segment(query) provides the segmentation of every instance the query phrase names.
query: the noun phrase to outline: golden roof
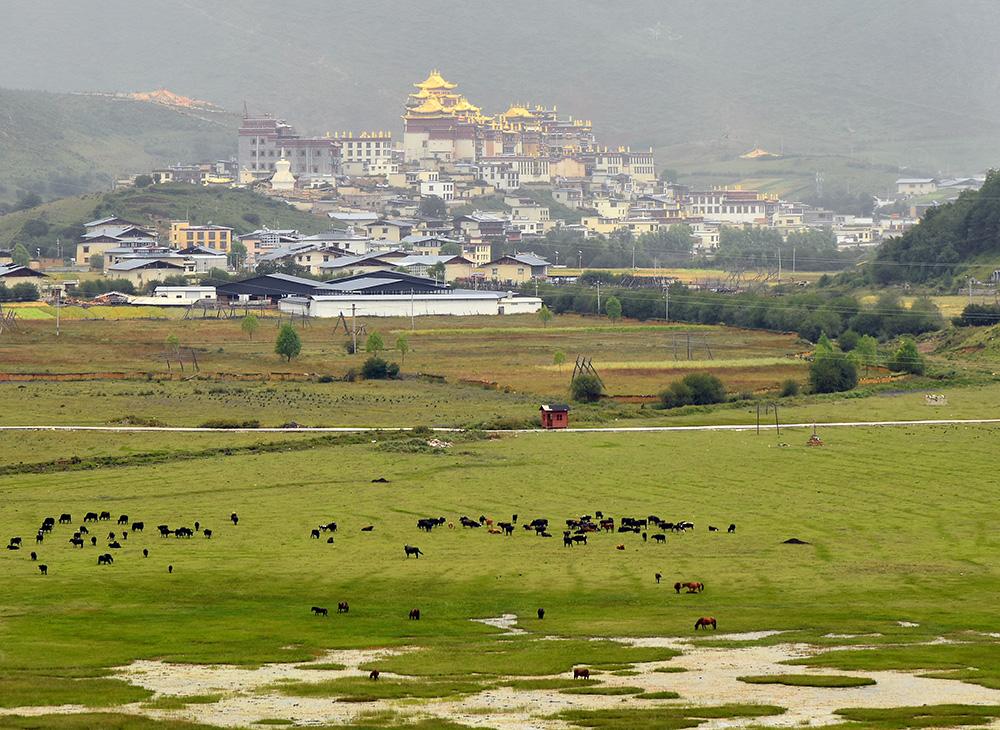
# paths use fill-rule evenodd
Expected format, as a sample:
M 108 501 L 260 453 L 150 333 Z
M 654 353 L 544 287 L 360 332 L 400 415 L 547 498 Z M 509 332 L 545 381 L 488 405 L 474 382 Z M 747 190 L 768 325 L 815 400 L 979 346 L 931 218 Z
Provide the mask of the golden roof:
M 443 113 L 447 113 L 448 110 L 444 107 L 436 97 L 430 97 L 420 105 L 409 111 L 415 113 L 424 114 Z
M 451 83 L 445 80 L 437 69 L 433 69 L 425 81 L 414 85 L 418 88 L 423 89 L 451 89 L 456 88 L 457 84 Z
M 481 108 L 470 103 L 466 97 L 460 95 L 458 102 L 451 108 L 455 111 L 460 112 L 470 112 L 479 113 Z
M 501 115 L 508 118 L 534 118 L 534 115 L 526 107 L 512 104 L 508 110 Z

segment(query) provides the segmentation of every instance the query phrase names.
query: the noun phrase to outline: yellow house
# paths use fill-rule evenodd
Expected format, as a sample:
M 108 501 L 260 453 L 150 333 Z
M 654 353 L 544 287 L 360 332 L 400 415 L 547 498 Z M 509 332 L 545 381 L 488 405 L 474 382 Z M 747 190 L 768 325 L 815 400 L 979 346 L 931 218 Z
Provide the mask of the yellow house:
M 618 219 L 609 219 L 599 216 L 583 216 L 580 223 L 591 232 L 596 234 L 609 235 L 624 227 L 623 221 Z
M 475 275 L 496 282 L 518 284 L 530 281 L 534 279 L 547 279 L 549 262 L 531 254 L 515 254 L 502 256 L 476 269 Z
M 233 239 L 233 228 L 212 225 L 196 226 L 191 225 L 189 221 L 172 221 L 170 225 L 170 247 L 180 249 L 195 246 L 199 246 L 225 252 L 230 250 Z

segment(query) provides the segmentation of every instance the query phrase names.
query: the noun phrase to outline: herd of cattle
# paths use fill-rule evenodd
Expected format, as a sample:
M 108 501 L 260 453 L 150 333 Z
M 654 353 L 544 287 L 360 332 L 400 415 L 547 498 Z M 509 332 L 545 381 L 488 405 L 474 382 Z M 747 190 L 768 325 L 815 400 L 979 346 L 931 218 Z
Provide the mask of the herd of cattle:
M 76 548 L 83 549 L 89 544 L 92 548 L 98 545 L 98 536 L 90 534 L 89 524 L 112 521 L 112 514 L 106 510 L 101 512 L 86 512 L 81 523 L 73 532 L 67 542 Z M 143 521 L 131 520 L 127 514 L 122 514 L 117 518 L 116 525 L 124 530 L 110 530 L 106 536 L 107 550 L 121 550 L 131 534 L 144 532 L 145 525 Z M 38 562 L 38 551 L 45 542 L 52 539 L 56 525 L 71 525 L 74 519 L 70 513 L 62 513 L 58 519 L 50 516 L 43 519 L 35 535 L 36 550 L 30 552 L 31 562 Z M 157 525 L 160 537 L 191 538 L 196 534 L 201 534 L 206 539 L 211 539 L 213 534 L 211 529 L 203 528 L 200 522 L 195 521 L 193 528 L 185 526 L 171 528 L 166 524 Z M 9 537 L 7 551 L 20 551 L 24 544 L 23 538 L 19 536 Z M 97 555 L 97 566 L 109 566 L 114 564 L 114 557 L 112 553 L 107 552 Z M 38 563 L 38 570 L 41 575 L 48 575 L 49 567 L 46 563 Z M 235 527 L 239 521 L 238 516 L 235 512 L 229 517 Z M 142 553 L 144 558 L 149 558 L 149 548 L 143 548 Z M 168 564 L 167 569 L 169 573 L 173 573 L 173 566 Z

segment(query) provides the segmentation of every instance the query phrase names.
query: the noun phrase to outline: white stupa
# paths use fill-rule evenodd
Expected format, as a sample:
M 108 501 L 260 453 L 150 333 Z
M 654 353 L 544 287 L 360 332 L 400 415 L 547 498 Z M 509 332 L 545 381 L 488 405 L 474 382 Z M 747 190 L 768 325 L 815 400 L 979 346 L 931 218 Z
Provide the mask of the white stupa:
M 270 182 L 271 189 L 275 191 L 290 191 L 294 190 L 296 182 L 294 175 L 290 172 L 291 164 L 284 156 L 284 150 L 282 150 L 282 156 L 275 164 L 275 172 L 272 176 Z

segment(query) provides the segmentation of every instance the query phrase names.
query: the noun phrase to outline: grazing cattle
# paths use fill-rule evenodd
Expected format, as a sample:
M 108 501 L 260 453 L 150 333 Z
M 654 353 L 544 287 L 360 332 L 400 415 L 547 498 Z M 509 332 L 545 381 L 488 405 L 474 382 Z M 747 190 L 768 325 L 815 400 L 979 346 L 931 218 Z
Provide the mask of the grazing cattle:
M 36 535 L 36 544 L 41 544 L 44 540 L 44 535 L 40 530 Z
M 647 542 L 648 540 L 648 536 L 646 532 L 642 532 L 642 538 L 643 542 Z
M 102 511 L 99 516 L 99 520 L 102 521 L 110 521 L 111 517 L 110 512 L 106 511 Z
M 482 525 L 486 523 L 487 519 L 485 515 L 480 515 L 479 520 L 480 525 Z
M 161 537 L 166 537 L 174 532 L 165 524 L 156 526 L 159 532 Z
M 652 537 L 655 542 L 661 543 L 665 543 L 666 539 L 666 535 L 661 533 L 659 534 L 654 534 Z
M 511 522 L 516 524 L 518 520 L 518 514 L 514 513 L 516 514 L 512 514 L 512 518 Z
M 315 615 L 320 616 L 328 616 L 328 609 L 324 607 L 314 606 L 311 608 L 311 612 Z
M 191 538 L 193 535 L 193 529 L 186 527 L 178 527 L 174 533 L 176 538 Z
M 72 516 L 68 513 L 62 513 L 59 519 L 59 524 L 67 524 L 72 522 Z
M 203 534 L 206 539 L 211 539 L 211 538 L 214 532 L 210 529 L 207 528 L 203 530 Z
M 362 528 L 361 529 L 362 532 L 372 532 L 374 528 L 374 526 L 373 525 L 369 525 Z
M 503 534 L 503 531 L 497 528 L 490 527 L 488 530 L 488 534 L 498 535 Z
M 655 576 L 655 580 L 656 584 L 660 584 L 662 577 L 661 573 L 656 572 L 654 578 Z
M 513 524 L 508 522 L 502 522 L 497 524 L 498 526 L 505 536 L 510 536 L 513 534 L 514 528 Z
M 118 526 L 119 525 L 126 525 L 129 523 L 129 519 L 128 515 L 124 514 L 120 515 L 117 521 Z
M 713 630 L 717 629 L 717 620 L 713 617 L 701 617 L 696 621 L 695 626 L 695 630 L 702 628 L 707 629 L 710 625 L 713 629 Z
M 79 529 L 80 534 L 89 534 L 89 530 L 88 529 L 85 525 L 81 525 Z
M 120 543 L 116 541 L 109 543 L 108 548 L 111 549 L 119 549 L 122 547 Z
M 140 521 L 132 522 L 131 530 L 135 532 L 142 532 L 144 529 L 144 522 Z
M 172 574 L 173 570 L 173 566 L 172 565 L 168 565 L 168 573 L 171 574 Z
M 84 542 L 82 538 L 75 537 L 68 541 L 76 547 L 83 548 L 84 546 Z
M 613 519 L 601 519 L 600 523 L 600 529 L 604 531 L 611 532 L 615 531 L 615 524 Z
M 114 561 L 112 554 L 104 553 L 106 554 L 99 555 L 97 559 L 97 565 L 112 565 Z
M 338 613 L 349 613 L 349 605 L 347 601 L 338 602 Z
M 590 673 L 589 669 L 585 668 L 573 668 L 573 679 L 579 679 L 590 680 Z
M 92 546 L 96 546 L 97 542 L 97 538 L 94 536 L 92 536 L 91 539 L 91 544 Z
M 334 539 L 333 537 L 329 537 L 327 540 L 327 544 L 332 544 L 334 543 Z
M 84 522 L 98 522 L 98 514 L 94 512 L 85 513 Z
M 41 575 L 47 575 L 48 567 L 48 566 L 44 564 L 41 564 L 37 566 L 39 570 Z
M 587 544 L 587 534 L 577 535 L 573 536 L 572 540 L 577 543 Z
M 423 554 L 419 547 L 407 545 L 404 545 L 404 553 L 406 558 L 410 557 L 411 555 L 419 559 L 419 556 Z
M 114 532 L 109 532 L 107 538 L 110 542 L 111 541 L 116 539 L 116 533 Z
M 14 545 L 21 545 L 22 543 L 22 538 L 20 537 L 13 537 L 9 539 L 9 544 Z
M 199 521 L 195 521 L 194 526 L 194 531 L 196 532 L 200 530 L 200 523 Z
M 624 551 L 626 549 L 624 544 L 618 544 L 620 545 L 616 545 L 616 550 Z
M 377 681 L 379 679 L 380 675 L 380 674 L 379 670 L 374 670 L 374 669 L 370 671 L 369 675 L 369 679 L 373 681 Z
M 552 536 L 553 535 L 545 531 L 542 531 L 538 533 L 540 537 L 547 538 L 551 538 Z
M 46 517 L 43 521 L 42 526 L 45 527 L 47 526 L 51 528 L 55 523 L 56 521 L 54 517 Z
M 420 620 L 420 610 L 414 607 L 409 613 L 409 620 Z
M 336 532 L 338 528 L 337 523 L 332 521 L 325 525 L 321 526 L 324 531 Z
M 7 549 L 12 551 L 20 549 L 20 545 L 14 544 L 8 544 Z
M 564 534 L 563 539 L 563 543 L 565 547 L 572 547 L 574 543 L 573 538 L 568 534 Z
M 123 531 L 121 534 L 122 537 L 120 538 L 123 540 L 127 540 L 128 538 L 128 533 L 127 531 Z
M 238 525 L 239 519 L 238 515 L 235 512 L 231 514 L 230 519 L 232 522 L 234 526 Z
M 30 553 L 30 557 L 31 561 L 36 561 L 37 559 L 37 553 L 33 551 Z
M 539 620 L 540 620 L 544 619 L 545 613 L 545 609 L 543 608 L 538 608 L 537 611 L 537 616 Z
M 736 525 L 734 524 L 730 524 L 727 531 L 729 534 L 735 533 L 736 529 Z
M 144 548 L 143 551 L 143 556 L 144 558 L 148 558 L 149 553 L 148 549 Z
M 709 532 L 718 532 L 720 531 L 718 527 L 712 526 L 711 525 L 707 528 Z
M 310 538 L 313 539 L 319 539 L 320 537 L 320 530 L 318 529 L 312 529 L 310 534 Z

